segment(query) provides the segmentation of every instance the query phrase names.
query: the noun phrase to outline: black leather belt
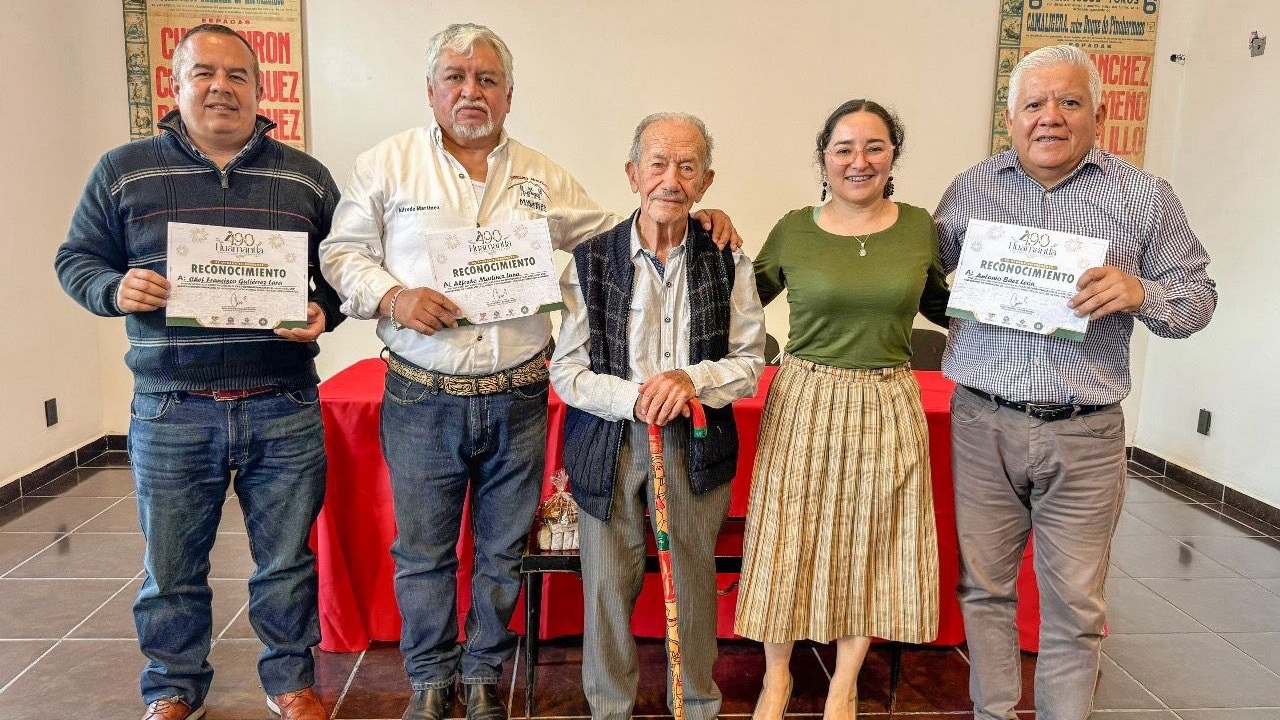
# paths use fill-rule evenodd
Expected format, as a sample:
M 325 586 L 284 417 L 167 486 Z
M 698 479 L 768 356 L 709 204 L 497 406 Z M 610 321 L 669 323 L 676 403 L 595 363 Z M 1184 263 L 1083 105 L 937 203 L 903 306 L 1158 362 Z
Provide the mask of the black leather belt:
M 960 385 L 967 391 L 977 396 L 1001 406 L 1006 407 L 1043 421 L 1051 422 L 1088 414 L 1112 407 L 1115 404 L 1097 405 L 1029 403 L 1013 401 L 967 386 Z

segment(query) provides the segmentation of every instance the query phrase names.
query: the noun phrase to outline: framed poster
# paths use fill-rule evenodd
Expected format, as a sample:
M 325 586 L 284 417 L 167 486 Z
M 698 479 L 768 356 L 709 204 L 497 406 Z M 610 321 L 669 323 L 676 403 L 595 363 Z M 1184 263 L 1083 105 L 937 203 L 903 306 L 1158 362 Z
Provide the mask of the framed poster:
M 123 0 L 127 80 L 131 139 L 148 137 L 157 133 L 156 123 L 177 106 L 172 90 L 171 62 L 174 48 L 190 28 L 200 24 L 215 23 L 230 27 L 242 36 L 258 56 L 264 93 L 258 112 L 277 123 L 270 136 L 301 151 L 306 149 L 305 101 L 303 76 L 304 50 L 301 17 L 301 0 L 206 0 Z
M 1009 76 L 1016 63 L 1029 52 L 1049 45 L 1070 44 L 1085 50 L 1099 69 L 1102 81 L 1103 101 L 1107 107 L 1107 117 L 1100 129 L 1099 147 L 1138 166 L 1143 166 L 1158 13 L 1160 0 L 999 0 L 1001 9 L 995 81 L 991 150 L 993 155 L 1010 148 L 1010 141 L 1004 115 L 1008 99 Z

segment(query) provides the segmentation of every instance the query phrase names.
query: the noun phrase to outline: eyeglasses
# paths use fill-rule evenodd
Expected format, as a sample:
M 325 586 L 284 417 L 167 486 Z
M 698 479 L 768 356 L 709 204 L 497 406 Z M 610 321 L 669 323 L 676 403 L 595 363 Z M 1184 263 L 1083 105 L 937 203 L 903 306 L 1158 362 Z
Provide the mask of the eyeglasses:
M 825 153 L 838 161 L 852 161 L 857 153 L 861 153 L 866 161 L 870 163 L 878 163 L 890 159 L 894 146 L 875 144 L 858 149 L 851 145 L 841 145 L 827 149 Z

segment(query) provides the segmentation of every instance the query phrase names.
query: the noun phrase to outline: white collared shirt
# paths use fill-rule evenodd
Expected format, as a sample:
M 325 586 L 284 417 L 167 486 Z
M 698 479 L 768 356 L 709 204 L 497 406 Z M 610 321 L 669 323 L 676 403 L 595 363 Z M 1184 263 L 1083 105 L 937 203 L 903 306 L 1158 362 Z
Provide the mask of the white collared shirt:
M 342 312 L 357 319 L 378 318 L 378 303 L 396 285 L 411 286 L 406 280 L 431 262 L 424 239 L 425 233 L 546 217 L 554 247 L 566 250 L 624 220 L 600 208 L 569 173 L 542 155 L 504 134 L 489 156 L 483 195 L 478 195 L 464 167 L 445 150 L 437 123 L 429 126 L 414 128 L 384 140 L 358 157 L 333 217 L 331 233 L 320 245 L 321 271 L 343 299 Z M 519 365 L 546 346 L 552 329 L 548 314 L 442 330 L 429 337 L 408 329 L 394 330 L 388 317 L 378 319 L 378 338 L 397 355 L 423 368 L 449 374 L 484 375 Z
M 571 262 L 562 275 L 561 286 L 565 304 L 559 337 L 550 370 L 552 384 L 564 402 L 610 421 L 635 420 L 634 408 L 642 382 L 667 370 L 682 369 L 691 377 L 699 401 L 710 407 L 721 407 L 754 393 L 764 364 L 764 314 L 755 286 L 751 262 L 742 252 L 733 252 L 735 277 L 730 303 L 729 351 L 723 359 L 690 365 L 689 340 L 689 302 L 686 271 L 686 242 L 672 249 L 667 257 L 662 276 L 653 264 L 651 253 L 643 248 L 633 220 L 631 232 L 631 258 L 634 270 L 631 316 L 628 323 L 629 375 L 628 379 L 591 371 L 589 351 L 590 335 L 587 313 L 575 261 Z

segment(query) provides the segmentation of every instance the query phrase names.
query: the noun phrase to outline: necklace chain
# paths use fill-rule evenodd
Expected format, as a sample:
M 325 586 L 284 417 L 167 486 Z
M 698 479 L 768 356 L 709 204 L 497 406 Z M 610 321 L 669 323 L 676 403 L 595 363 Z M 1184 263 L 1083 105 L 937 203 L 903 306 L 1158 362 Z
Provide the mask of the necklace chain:
M 881 231 L 877 230 L 869 233 L 860 238 L 855 235 L 849 236 L 859 243 L 859 249 L 858 254 L 861 258 L 867 256 L 866 244 L 869 240 L 871 236 L 876 234 Z M 822 212 L 823 208 L 815 208 L 814 220 L 817 221 L 818 213 Z
M 859 256 L 864 257 L 867 255 L 866 247 L 866 243 L 869 239 L 871 235 L 876 234 L 873 232 L 868 234 L 861 238 L 854 236 L 853 237 L 859 244 Z

